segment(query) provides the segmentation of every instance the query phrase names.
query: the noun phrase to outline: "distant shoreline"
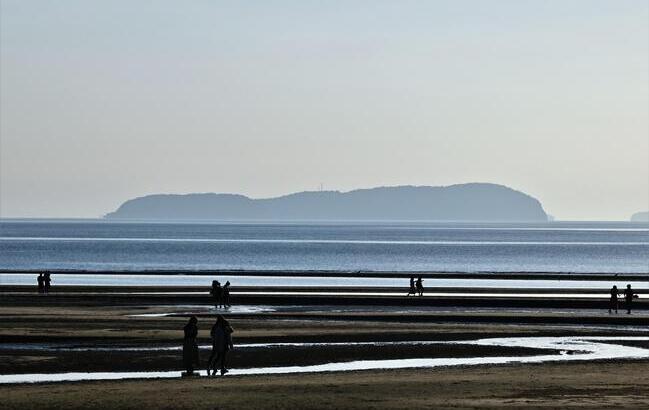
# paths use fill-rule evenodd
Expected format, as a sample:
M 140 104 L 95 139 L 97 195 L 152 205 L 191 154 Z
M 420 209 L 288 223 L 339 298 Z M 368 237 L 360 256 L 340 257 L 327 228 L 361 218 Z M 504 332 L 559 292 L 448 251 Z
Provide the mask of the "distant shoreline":
M 625 273 L 584 273 L 562 272 L 446 272 L 412 271 L 383 272 L 375 271 L 358 271 L 354 272 L 342 271 L 311 270 L 307 271 L 293 270 L 154 270 L 81 270 L 59 269 L 0 269 L 0 274 L 35 274 L 47 272 L 54 274 L 99 275 L 140 275 L 163 276 L 209 276 L 276 277 L 356 278 L 407 278 L 411 276 L 420 276 L 425 279 L 452 279 L 517 280 L 568 280 L 581 281 L 608 280 L 649 281 L 649 272 Z
M 510 221 L 456 221 L 434 220 L 323 220 L 297 219 L 293 220 L 249 219 L 156 219 L 115 218 L 111 219 L 100 217 L 0 217 L 0 223 L 90 223 L 113 224 L 184 224 L 188 225 L 203 224 L 244 225 L 368 225 L 415 225 L 422 224 L 426 225 L 463 226 L 472 226 L 489 225 L 502 227 L 523 225 L 530 226 L 557 226 L 574 224 L 575 225 L 584 225 L 593 224 L 597 225 L 616 224 L 637 227 L 645 229 L 649 228 L 649 222 L 645 221 L 617 220 L 559 220 L 518 222 Z

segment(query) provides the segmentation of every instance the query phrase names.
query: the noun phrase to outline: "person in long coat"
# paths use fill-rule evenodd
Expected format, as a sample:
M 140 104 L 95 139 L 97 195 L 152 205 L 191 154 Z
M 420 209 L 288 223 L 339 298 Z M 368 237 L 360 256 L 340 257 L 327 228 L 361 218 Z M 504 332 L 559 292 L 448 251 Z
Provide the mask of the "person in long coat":
M 183 356 L 183 361 L 187 374 L 193 374 L 195 366 L 198 367 L 199 363 L 199 358 L 197 340 L 198 329 L 197 324 L 197 318 L 193 315 L 184 327 Z
M 226 368 L 226 358 L 228 351 L 233 348 L 232 336 L 233 330 L 228 321 L 223 316 L 219 315 L 211 330 L 212 342 L 212 352 L 209 360 L 207 372 L 209 377 L 211 370 L 215 376 L 218 366 L 222 376 L 229 371 Z

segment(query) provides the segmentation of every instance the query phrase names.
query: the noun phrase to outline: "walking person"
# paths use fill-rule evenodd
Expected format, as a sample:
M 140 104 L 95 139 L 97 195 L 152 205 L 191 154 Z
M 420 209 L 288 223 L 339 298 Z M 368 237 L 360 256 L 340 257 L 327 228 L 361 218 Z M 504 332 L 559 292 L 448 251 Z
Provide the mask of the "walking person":
M 37 278 L 37 285 L 38 293 L 44 293 L 44 278 L 43 273 L 40 273 Z
M 215 308 L 223 307 L 223 290 L 219 281 L 214 280 L 212 283 L 212 287 L 211 292 L 214 302 Z
M 216 321 L 211 330 L 212 342 L 212 351 L 208 362 L 207 375 L 215 375 L 218 367 L 222 376 L 228 372 L 226 366 L 226 360 L 227 352 L 233 348 L 232 337 L 233 330 L 228 321 L 223 316 L 218 315 Z
M 197 340 L 198 329 L 197 324 L 197 318 L 193 315 L 184 327 L 183 356 L 183 361 L 186 371 L 185 375 L 189 376 L 194 375 L 194 370 L 195 366 L 198 367 L 199 363 L 199 358 Z
M 230 282 L 226 281 L 225 285 L 223 286 L 222 291 L 223 304 L 226 308 L 231 306 L 230 301 Z
M 627 286 L 624 292 L 625 306 L 627 310 L 627 314 L 631 314 L 632 302 L 634 297 L 633 292 L 633 291 L 630 284 L 627 284 Z
M 611 314 L 613 309 L 614 309 L 616 314 L 618 313 L 618 299 L 619 293 L 618 289 L 616 285 L 615 285 L 611 288 L 610 293 L 610 297 L 608 313 Z
M 44 275 L 44 293 L 48 293 L 50 289 L 51 285 L 51 276 L 49 272 L 46 272 Z
M 408 292 L 407 296 L 414 295 L 412 296 L 416 296 L 415 278 L 414 277 L 410 277 L 409 291 Z
M 416 289 L 419 296 L 423 296 L 423 294 L 424 290 L 422 277 L 418 277 L 418 278 L 416 282 Z

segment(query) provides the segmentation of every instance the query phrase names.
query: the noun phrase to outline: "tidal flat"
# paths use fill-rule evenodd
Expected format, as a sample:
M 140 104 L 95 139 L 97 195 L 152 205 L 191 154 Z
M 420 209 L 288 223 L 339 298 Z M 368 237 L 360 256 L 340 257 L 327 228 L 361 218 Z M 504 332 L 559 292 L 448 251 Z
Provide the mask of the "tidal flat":
M 643 408 L 649 388 L 649 378 L 645 375 L 649 360 L 641 355 L 649 353 L 649 330 L 644 326 L 630 326 L 615 321 L 626 317 L 597 312 L 550 312 L 507 310 L 421 311 L 382 308 L 379 313 L 370 307 L 313 306 L 276 309 L 245 307 L 229 310 L 203 306 L 99 306 L 88 301 L 84 306 L 39 306 L 37 297 L 32 304 L 0 307 L 0 375 L 18 375 L 78 373 L 87 374 L 143 372 L 142 378 L 117 380 L 71 381 L 36 383 L 8 383 L 0 385 L 4 408 L 86 408 L 93 405 L 105 408 L 389 408 L 400 407 L 503 408 L 555 406 L 597 408 L 620 402 L 627 407 Z M 232 373 L 224 377 L 180 379 L 182 328 L 189 315 L 198 315 L 201 362 L 206 363 L 210 347 L 209 330 L 217 313 L 226 315 L 233 326 L 235 347 L 227 359 Z M 598 339 L 611 355 L 572 360 L 589 349 L 587 338 Z M 581 316 L 609 318 L 610 325 L 581 325 L 552 320 L 570 315 L 577 324 Z M 519 343 L 515 340 L 554 340 L 556 345 Z M 309 368 L 297 374 L 259 369 Z M 561 343 L 567 338 L 583 338 L 575 344 Z M 647 319 L 641 314 L 634 317 L 639 324 Z M 357 363 L 373 363 L 364 368 Z M 525 362 L 549 357 L 536 363 Z M 155 378 L 155 372 L 167 376 Z

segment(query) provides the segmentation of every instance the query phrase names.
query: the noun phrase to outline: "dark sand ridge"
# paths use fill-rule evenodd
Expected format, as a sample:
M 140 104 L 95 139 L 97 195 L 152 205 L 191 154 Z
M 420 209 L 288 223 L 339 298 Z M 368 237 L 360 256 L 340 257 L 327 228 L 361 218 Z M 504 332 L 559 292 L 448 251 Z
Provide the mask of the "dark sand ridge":
M 388 294 L 392 296 L 406 296 L 409 291 L 408 287 L 362 286 L 231 286 L 231 292 L 238 294 L 254 292 L 265 293 L 297 292 L 304 293 L 347 293 L 370 294 Z M 599 287 L 579 288 L 497 287 L 493 286 L 487 287 L 474 286 L 470 287 L 426 286 L 426 294 L 435 293 L 456 294 L 460 293 L 511 294 L 540 294 L 597 295 L 601 297 L 607 297 L 610 289 Z M 58 285 L 52 288 L 51 293 L 62 294 L 90 293 L 97 294 L 160 294 L 194 293 L 205 295 L 209 293 L 209 286 L 119 286 L 94 285 Z M 17 294 L 34 293 L 37 288 L 33 285 L 0 285 L 0 294 L 13 293 Z M 649 293 L 649 288 L 639 288 L 634 285 L 634 292 L 638 294 Z M 640 283 L 646 286 L 649 282 Z
M 392 295 L 372 294 L 336 294 L 307 292 L 294 294 L 285 294 L 274 289 L 268 292 L 238 292 L 233 287 L 232 300 L 233 304 L 283 306 L 301 306 L 314 305 L 347 306 L 356 305 L 361 306 L 444 307 L 491 308 L 509 308 L 604 309 L 608 309 L 608 294 L 602 291 L 601 297 L 576 297 L 565 296 L 559 297 L 552 294 L 540 294 L 532 296 L 500 295 L 495 296 L 481 291 L 474 295 L 433 295 L 429 297 L 406 297 L 405 293 Z M 29 306 L 35 304 L 46 306 L 110 306 L 121 305 L 125 306 L 178 305 L 209 305 L 213 303 L 206 287 L 202 293 L 174 292 L 173 287 L 162 292 L 121 292 L 119 287 L 93 287 L 92 291 L 85 292 L 78 286 L 74 291 L 68 292 L 65 287 L 54 287 L 49 295 L 45 296 L 36 294 L 33 287 L 25 287 L 20 291 L 15 291 L 16 287 L 11 286 L 11 291 L 4 292 L 0 289 L 3 306 Z M 649 300 L 642 298 L 642 292 L 635 292 L 640 294 L 641 298 L 634 301 L 634 309 L 641 311 L 649 309 Z M 532 288 L 529 293 L 535 293 Z

